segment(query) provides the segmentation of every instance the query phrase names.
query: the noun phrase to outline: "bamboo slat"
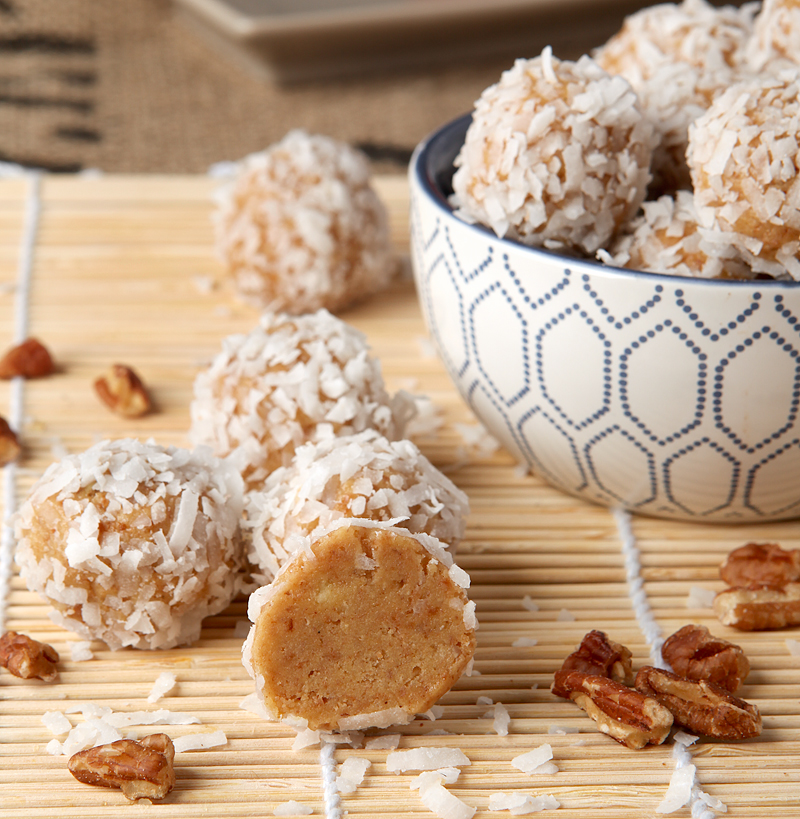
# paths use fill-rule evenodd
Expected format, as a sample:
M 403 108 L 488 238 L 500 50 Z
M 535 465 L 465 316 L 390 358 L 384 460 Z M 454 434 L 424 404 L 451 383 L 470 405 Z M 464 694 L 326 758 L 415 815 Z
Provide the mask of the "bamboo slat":
M 523 476 L 505 451 L 484 454 L 468 447 L 457 425 L 476 423 L 430 350 L 411 281 L 406 276 L 388 292 L 341 315 L 367 334 L 391 390 L 402 387 L 429 395 L 442 413 L 442 430 L 419 441 L 424 453 L 470 495 L 473 510 L 459 560 L 471 575 L 480 626 L 475 676 L 462 678 L 441 701 L 441 716 L 378 733 L 400 733 L 400 747 L 460 747 L 473 761 L 450 790 L 485 815 L 491 792 L 552 793 L 566 819 L 622 819 L 655 816 L 675 766 L 670 744 L 633 753 L 600 734 L 576 707 L 549 694 L 553 672 L 588 629 L 601 628 L 632 649 L 636 667 L 648 662 L 649 648 L 633 610 L 620 534 L 611 512 L 558 493 L 533 476 Z M 92 661 L 72 662 L 69 647 L 77 638 L 50 623 L 47 606 L 14 576 L 8 592 L 6 626 L 53 644 L 62 655 L 60 682 L 53 685 L 22 681 L 0 671 L 0 817 L 100 819 L 136 815 L 180 819 L 268 816 L 289 799 L 309 805 L 317 816 L 420 819 L 431 816 L 409 785 L 411 774 L 388 774 L 385 752 L 339 746 L 333 755 L 337 764 L 354 754 L 372 762 L 362 786 L 326 808 L 319 748 L 291 751 L 295 732 L 263 721 L 238 706 L 252 688 L 239 658 L 246 613 L 245 599 L 208 621 L 196 646 L 160 652 L 110 651 L 94 642 Z M 16 504 L 60 451 L 78 452 L 102 437 L 152 437 L 164 444 L 186 445 L 193 377 L 218 349 L 224 336 L 252 328 L 257 312 L 235 300 L 214 252 L 210 221 L 214 183 L 203 177 L 64 177 L 44 177 L 27 318 L 30 332 L 47 343 L 60 363 L 56 376 L 24 384 L 23 458 L 13 476 Z M 727 744 L 702 740 L 691 750 L 700 786 L 727 805 L 730 817 L 778 817 L 800 804 L 800 660 L 786 642 L 800 638 L 800 630 L 754 634 L 735 633 L 718 625 L 710 610 L 686 607 L 692 587 L 719 590 L 717 567 L 727 551 L 749 540 L 774 541 L 800 549 L 797 523 L 734 527 L 682 524 L 636 517 L 633 522 L 647 599 L 664 636 L 691 620 L 743 645 L 754 668 L 741 694 L 761 708 L 765 730 L 758 740 Z M 88 701 L 122 712 L 163 708 L 197 717 L 199 724 L 166 727 L 172 737 L 223 729 L 228 743 L 220 747 L 178 754 L 176 790 L 160 804 L 131 806 L 119 792 L 79 785 L 68 773 L 65 758 L 45 752 L 52 737 L 41 715 Z M 17 324 L 18 267 L 28 187 L 23 179 L 0 180 L 0 348 L 12 344 Z M 152 389 L 157 411 L 134 422 L 111 415 L 92 393 L 91 380 L 116 360 L 135 367 Z M 382 177 L 375 182 L 389 209 L 397 251 L 408 254 L 407 186 L 403 177 Z M 514 756 L 549 741 L 559 773 L 537 776 L 523 775 L 510 764 Z M 177 688 L 153 706 L 146 701 L 153 683 L 164 669 L 176 672 Z M 511 718 L 508 737 L 494 733 L 490 707 L 481 696 L 506 705 Z M 0 381 L 0 415 L 12 400 L 10 383 Z

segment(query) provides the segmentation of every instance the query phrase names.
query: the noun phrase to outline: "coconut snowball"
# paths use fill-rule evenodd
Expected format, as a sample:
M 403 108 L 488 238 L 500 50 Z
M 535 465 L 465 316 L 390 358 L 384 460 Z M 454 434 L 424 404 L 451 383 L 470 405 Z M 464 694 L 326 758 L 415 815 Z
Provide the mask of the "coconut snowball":
M 427 711 L 463 674 L 476 649 L 474 604 L 465 594 L 470 581 L 438 540 L 375 521 L 345 518 L 334 522 L 331 529 L 285 563 L 272 582 L 251 594 L 247 614 L 254 624 L 242 650 L 242 659 L 268 716 L 305 729 L 347 731 L 409 723 L 415 715 Z
M 212 456 L 205 447 L 192 451 L 129 439 L 105 441 L 51 465 L 33 487 L 15 519 L 16 559 L 29 589 L 40 594 L 54 606 L 52 620 L 86 638 L 102 640 L 111 648 L 167 648 L 192 642 L 199 637 L 202 619 L 227 607 L 236 591 L 236 575 L 241 563 L 239 525 L 243 505 L 241 476 Z
M 501 76 L 499 82 L 485 90 L 478 101 L 462 148 L 456 159 L 452 202 L 461 218 L 488 226 L 499 236 L 513 238 L 531 246 L 564 247 L 594 254 L 638 210 L 650 178 L 649 170 L 653 140 L 653 127 L 641 112 L 635 93 L 624 78 L 610 76 L 586 55 L 576 62 L 558 61 L 547 47 L 539 58 L 519 60 Z
M 705 278 L 753 278 L 755 274 L 741 259 L 724 234 L 702 228 L 698 225 L 692 192 L 680 190 L 674 197 L 665 195 L 654 201 L 642 203 L 643 214 L 631 223 L 630 232 L 618 237 L 609 250 L 611 264 L 632 269 L 665 274 Z
M 791 277 L 800 281 L 800 263 L 797 258 L 800 247 L 800 151 L 797 146 L 800 135 L 800 74 L 796 71 L 785 71 L 776 76 L 766 76 L 734 85 L 717 98 L 707 112 L 690 126 L 687 156 L 694 186 L 694 199 L 700 225 L 724 232 L 754 270 L 782 278 Z
M 747 4 L 740 9 L 732 6 L 716 8 L 703 0 L 686 0 L 680 4 L 665 3 L 649 7 L 627 17 L 621 30 L 603 46 L 593 52 L 595 59 L 609 73 L 626 77 L 638 95 L 644 112 L 654 125 L 659 141 L 653 155 L 652 171 L 655 179 L 652 188 L 659 191 L 692 188 L 685 156 L 689 124 L 707 109 L 716 95 L 742 76 L 747 44 L 752 33 L 755 4 Z
M 765 68 L 773 69 L 779 66 L 786 66 L 800 62 L 800 4 L 795 0 L 764 0 L 760 11 L 755 19 L 753 35 L 747 46 L 747 58 L 753 71 L 759 71 Z
M 289 464 L 297 447 L 308 442 L 318 442 L 372 428 L 392 439 L 401 437 L 406 419 L 413 413 L 413 403 L 400 393 L 390 400 L 383 381 L 379 362 L 371 356 L 364 335 L 323 309 L 315 313 L 294 317 L 284 314 L 264 313 L 257 327 L 248 334 L 229 336 L 210 366 L 196 377 L 192 404 L 190 437 L 194 443 L 210 445 L 217 456 L 231 457 L 244 476 L 248 489 L 260 489 L 267 476 L 277 468 Z
M 469 510 L 469 499 L 408 440 L 390 441 L 372 429 L 361 433 L 304 445 L 297 449 L 292 465 L 277 470 L 268 479 L 264 492 L 250 492 L 246 505 L 246 530 L 252 535 L 248 561 L 262 572 L 265 582 L 310 538 L 314 538 L 338 518 L 347 517 L 396 522 L 412 532 L 424 532 L 434 536 L 454 551 L 462 538 Z
M 592 54 L 598 63 L 610 73 L 626 77 L 640 98 L 642 109 L 655 127 L 659 143 L 653 152 L 652 170 L 654 177 L 653 190 L 668 192 L 677 189 L 691 189 L 691 180 L 685 157 L 689 124 L 706 110 L 717 95 L 748 72 L 745 53 L 752 31 L 756 4 L 747 4 L 740 8 L 729 6 L 716 8 L 704 0 L 685 0 L 680 4 L 664 3 L 646 8 L 626 18 L 621 30 Z
M 243 159 L 236 179 L 220 192 L 215 222 L 218 251 L 228 266 L 240 295 L 258 307 L 300 314 L 323 307 L 334 311 L 387 286 L 397 269 L 390 247 L 387 210 L 371 186 L 368 159 L 359 151 L 330 138 L 293 129 L 277 144 Z

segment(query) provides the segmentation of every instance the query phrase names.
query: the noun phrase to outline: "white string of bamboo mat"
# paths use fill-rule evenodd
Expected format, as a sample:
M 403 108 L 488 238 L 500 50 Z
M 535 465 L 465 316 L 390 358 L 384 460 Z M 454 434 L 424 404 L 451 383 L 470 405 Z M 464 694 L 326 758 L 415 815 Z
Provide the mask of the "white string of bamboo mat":
M 326 819 L 342 819 L 341 802 L 336 784 L 334 752 L 335 748 L 334 743 L 323 741 L 319 756 L 322 778 L 324 807 Z
M 663 659 L 661 651 L 664 641 L 661 629 L 656 620 L 647 596 L 641 571 L 640 551 L 631 524 L 631 515 L 623 509 L 614 509 L 613 514 L 620 537 L 629 595 L 637 623 L 645 638 L 650 652 L 651 663 L 656 667 L 671 670 L 669 666 Z M 705 795 L 700 786 L 691 754 L 685 745 L 675 742 L 672 753 L 676 769 L 692 766 L 692 789 L 689 803 L 692 819 L 714 819 L 717 815 L 701 797 Z
M 14 166 L 2 166 L 0 170 L 0 177 L 25 175 L 27 183 L 23 227 L 18 259 L 14 322 L 14 343 L 20 343 L 28 337 L 29 315 L 29 302 L 33 263 L 41 209 L 41 173 L 37 171 L 24 171 Z M 5 622 L 11 579 L 14 541 L 11 520 L 16 508 L 17 464 L 13 462 L 3 467 L 3 487 L 4 517 L 0 534 L 0 633 L 5 632 Z M 24 378 L 17 377 L 12 380 L 9 399 L 10 403 L 7 420 L 11 428 L 18 432 L 22 427 L 24 407 Z

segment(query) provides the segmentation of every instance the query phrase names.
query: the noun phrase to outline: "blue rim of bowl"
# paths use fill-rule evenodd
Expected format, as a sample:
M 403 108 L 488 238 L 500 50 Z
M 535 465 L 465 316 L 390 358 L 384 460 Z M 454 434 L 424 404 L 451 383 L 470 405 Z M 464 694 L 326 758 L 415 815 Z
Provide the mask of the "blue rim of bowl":
M 421 187 L 441 210 L 467 229 L 477 231 L 505 245 L 511 246 L 520 252 L 541 255 L 574 265 L 586 265 L 593 274 L 636 279 L 642 278 L 663 281 L 681 282 L 687 285 L 701 284 L 711 287 L 761 288 L 794 289 L 800 286 L 800 282 L 769 279 L 709 279 L 626 269 L 610 266 L 589 258 L 580 256 L 567 256 L 543 248 L 531 247 L 498 236 L 488 228 L 479 224 L 471 224 L 456 217 L 448 198 L 452 191 L 452 179 L 455 169 L 453 163 L 462 145 L 468 128 L 472 120 L 472 113 L 467 113 L 445 124 L 425 138 L 416 148 L 411 160 L 411 171 L 416 177 Z

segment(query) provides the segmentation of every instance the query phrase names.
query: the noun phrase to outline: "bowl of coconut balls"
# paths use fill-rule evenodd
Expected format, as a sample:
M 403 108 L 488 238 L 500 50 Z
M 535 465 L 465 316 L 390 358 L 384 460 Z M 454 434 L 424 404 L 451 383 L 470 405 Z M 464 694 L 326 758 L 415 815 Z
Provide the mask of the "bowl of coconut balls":
M 576 61 L 559 60 L 548 47 L 537 58 L 517 60 L 477 101 L 472 112 L 440 128 L 417 147 L 410 166 L 412 264 L 424 318 L 451 378 L 472 410 L 523 466 L 561 490 L 593 502 L 659 517 L 690 521 L 745 522 L 790 519 L 800 514 L 800 365 L 800 64 L 800 11 L 786 0 L 717 8 L 701 0 L 653 6 L 633 14 L 607 43 Z

